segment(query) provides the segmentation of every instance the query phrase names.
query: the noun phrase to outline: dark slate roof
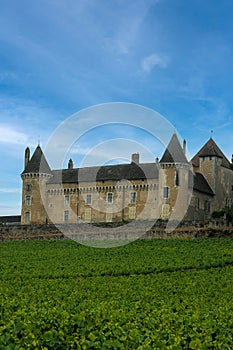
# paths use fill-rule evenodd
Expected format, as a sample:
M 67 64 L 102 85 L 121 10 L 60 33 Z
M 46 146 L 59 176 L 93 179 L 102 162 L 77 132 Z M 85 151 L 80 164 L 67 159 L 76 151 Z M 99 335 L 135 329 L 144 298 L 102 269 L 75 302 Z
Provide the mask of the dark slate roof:
M 199 165 L 199 157 L 214 156 L 220 158 L 222 158 L 222 166 L 228 168 L 230 168 L 230 163 L 229 161 L 217 145 L 211 137 L 206 143 L 198 152 L 192 159 L 191 161 L 193 165 L 193 166 L 198 167 Z
M 40 146 L 38 145 L 32 156 L 22 174 L 29 173 L 42 173 L 51 174 L 51 170 L 45 157 L 42 151 Z
M 160 163 L 188 163 L 187 159 L 185 155 L 178 139 L 177 135 L 174 133 L 163 155 L 160 161 Z
M 214 194 L 214 193 L 208 183 L 204 177 L 201 173 L 196 172 L 193 177 L 193 189 L 199 192 L 200 192 L 213 196 Z
M 52 171 L 52 177 L 48 183 L 73 183 L 102 181 L 106 181 L 110 180 L 115 181 L 119 181 L 124 179 L 128 180 L 157 179 L 158 177 L 158 167 L 156 163 L 150 163 L 138 164 L 132 163 L 130 164 L 111 165 L 105 166 L 98 166 L 70 169 L 56 170 Z
M 7 224 L 9 224 L 20 223 L 21 221 L 21 216 L 19 215 L 13 215 L 11 216 L 0 216 L 0 222 Z

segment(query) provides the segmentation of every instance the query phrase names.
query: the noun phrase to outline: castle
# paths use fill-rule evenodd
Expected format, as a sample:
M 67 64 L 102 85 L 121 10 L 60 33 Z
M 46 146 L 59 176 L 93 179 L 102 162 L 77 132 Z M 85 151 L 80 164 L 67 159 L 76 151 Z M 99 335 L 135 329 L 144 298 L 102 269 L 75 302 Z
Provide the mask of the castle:
M 22 203 L 21 224 L 64 223 L 75 223 L 81 221 L 90 223 L 113 222 L 127 222 L 133 220 L 182 220 L 204 223 L 210 219 L 213 211 L 228 207 L 232 203 L 233 195 L 233 173 L 231 164 L 211 137 L 189 162 L 186 157 L 186 141 L 181 145 L 176 134 L 174 133 L 160 161 L 156 158 L 155 163 L 140 163 L 139 154 L 133 154 L 130 164 L 109 165 L 97 167 L 73 168 L 73 160 L 69 160 L 67 169 L 51 170 L 39 144 L 30 159 L 30 148 L 25 149 L 25 168 L 21 175 L 22 179 Z

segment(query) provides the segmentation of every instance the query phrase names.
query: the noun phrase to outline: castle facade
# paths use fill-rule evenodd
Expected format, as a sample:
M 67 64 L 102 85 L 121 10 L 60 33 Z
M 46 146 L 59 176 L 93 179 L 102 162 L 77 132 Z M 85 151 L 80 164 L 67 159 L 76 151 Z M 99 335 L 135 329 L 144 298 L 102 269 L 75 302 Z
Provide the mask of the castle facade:
M 160 161 L 156 158 L 155 163 L 140 163 L 139 154 L 133 154 L 130 164 L 111 165 L 96 167 L 74 168 L 72 160 L 69 161 L 67 169 L 51 170 L 39 144 L 31 157 L 29 147 L 25 151 L 25 159 L 24 170 L 21 175 L 22 179 L 22 203 L 21 224 L 74 223 L 81 221 L 90 223 L 113 222 L 126 222 L 134 220 L 155 220 L 159 219 L 180 221 L 183 219 L 188 221 L 204 223 L 211 218 L 211 213 L 216 210 L 221 210 L 231 205 L 233 198 L 233 176 L 232 165 L 211 137 L 189 162 L 186 157 L 186 141 L 181 145 L 176 134 L 174 133 Z

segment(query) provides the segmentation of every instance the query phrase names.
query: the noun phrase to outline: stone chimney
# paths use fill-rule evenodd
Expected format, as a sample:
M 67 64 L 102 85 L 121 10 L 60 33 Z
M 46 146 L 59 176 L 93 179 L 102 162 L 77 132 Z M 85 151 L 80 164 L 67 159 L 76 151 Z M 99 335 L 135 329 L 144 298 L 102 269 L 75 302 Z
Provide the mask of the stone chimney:
M 26 168 L 26 166 L 27 166 L 30 159 L 30 150 L 28 146 L 25 151 L 25 157 L 24 164 L 24 168 Z
M 73 169 L 73 163 L 72 159 L 69 159 L 68 165 L 68 169 Z
M 184 138 L 183 143 L 183 152 L 186 157 L 186 141 Z
M 131 157 L 131 163 L 134 163 L 138 165 L 139 163 L 139 153 L 133 153 Z

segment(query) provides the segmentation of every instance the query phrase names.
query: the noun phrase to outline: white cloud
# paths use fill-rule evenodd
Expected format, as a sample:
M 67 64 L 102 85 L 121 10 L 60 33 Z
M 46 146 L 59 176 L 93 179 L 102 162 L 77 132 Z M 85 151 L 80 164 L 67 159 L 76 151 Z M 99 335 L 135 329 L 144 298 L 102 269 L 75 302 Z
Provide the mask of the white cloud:
M 0 214 L 1 216 L 16 215 L 20 215 L 21 211 L 21 207 L 20 205 L 16 205 L 8 206 L 0 205 Z
M 168 64 L 168 58 L 164 56 L 159 55 L 155 53 L 152 54 L 143 58 L 141 65 L 142 69 L 145 73 L 149 73 L 157 66 L 161 68 L 166 68 Z
M 16 193 L 20 193 L 21 192 L 20 189 L 16 188 L 0 188 L 0 193 L 14 193 L 12 194 Z
M 101 142 L 96 145 L 75 145 L 73 149 L 70 152 L 67 158 L 74 156 L 75 167 L 78 165 L 82 167 L 85 166 L 96 166 L 106 164 L 125 163 L 129 163 L 131 160 L 131 155 L 136 152 L 140 153 L 140 162 L 154 162 L 154 157 L 160 155 L 162 151 L 163 154 L 163 146 L 153 140 L 144 140 L 143 142 L 130 139 L 124 139 L 118 138 L 116 139 L 112 139 Z M 152 154 L 151 149 L 154 149 Z
M 5 125 L 0 125 L 0 143 L 4 143 L 21 145 L 25 145 L 28 141 L 28 137 L 26 134 L 13 129 L 11 126 Z

